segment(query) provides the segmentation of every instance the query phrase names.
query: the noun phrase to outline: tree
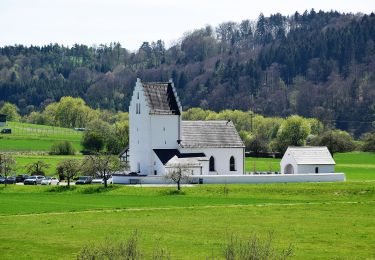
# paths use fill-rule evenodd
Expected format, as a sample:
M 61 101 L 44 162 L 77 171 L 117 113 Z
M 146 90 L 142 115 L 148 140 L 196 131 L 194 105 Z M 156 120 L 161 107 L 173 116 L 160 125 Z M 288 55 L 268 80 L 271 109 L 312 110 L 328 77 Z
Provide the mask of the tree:
M 3 106 L 2 106 L 0 110 L 0 114 L 4 114 L 7 115 L 7 120 L 10 121 L 19 121 L 20 119 L 20 115 L 18 114 L 18 110 L 19 110 L 17 106 L 8 102 L 5 102 Z
M 99 133 L 95 131 L 85 131 L 82 138 L 81 143 L 84 148 L 92 152 L 97 152 L 101 151 L 104 147 L 105 140 L 103 134 Z
M 355 148 L 355 144 L 352 137 L 351 138 L 350 134 L 344 131 L 338 130 L 330 130 L 332 131 L 327 131 L 322 134 L 311 141 L 313 145 L 323 146 L 327 146 L 332 155 L 333 154 L 339 152 L 346 152 L 353 151 Z
M 371 133 L 366 133 L 363 138 L 363 142 L 362 150 L 366 152 L 375 152 L 375 132 Z
M 121 169 L 121 163 L 118 157 L 113 155 L 107 154 L 102 153 L 102 154 L 98 153 L 94 155 L 89 155 L 85 157 L 82 163 L 82 167 L 83 171 L 89 175 L 102 177 L 104 181 L 104 186 L 107 187 L 107 181 L 110 176 L 111 175 L 117 171 Z
M 166 180 L 170 180 L 177 184 L 177 190 L 179 191 L 181 190 L 180 183 L 184 181 L 188 181 L 190 178 L 189 169 L 190 171 L 190 165 L 186 164 L 179 163 L 176 163 L 168 165 L 167 171 L 164 177 Z
M 77 176 L 81 169 L 81 167 L 79 161 L 74 159 L 68 159 L 60 162 L 57 167 L 57 173 L 61 176 L 65 178 L 67 178 L 68 183 L 68 187 L 70 187 L 70 180 L 76 176 Z
M 282 153 L 285 152 L 288 146 L 303 146 L 305 143 L 305 141 L 310 132 L 310 128 L 309 125 L 302 117 L 293 115 L 287 118 L 282 124 L 277 134 L 276 143 L 275 141 L 276 146 L 276 150 Z
M 26 166 L 26 172 L 30 175 L 45 175 L 45 169 L 49 168 L 49 164 L 46 163 L 40 160 L 37 161 L 33 163 L 31 163 Z
M 16 163 L 12 156 L 5 154 L 0 154 L 0 175 L 4 175 L 5 178 L 9 175 L 14 168 L 16 164 Z M 6 186 L 6 181 L 5 184 Z

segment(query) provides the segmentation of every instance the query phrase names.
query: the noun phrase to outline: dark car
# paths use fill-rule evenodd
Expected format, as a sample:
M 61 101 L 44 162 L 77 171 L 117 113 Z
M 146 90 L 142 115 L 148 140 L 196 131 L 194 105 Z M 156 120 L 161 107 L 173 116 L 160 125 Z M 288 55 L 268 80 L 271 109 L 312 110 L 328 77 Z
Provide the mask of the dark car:
M 15 184 L 16 182 L 16 177 L 12 176 L 10 176 L 6 178 L 5 181 L 6 184 Z
M 5 128 L 3 129 L 2 129 L 0 133 L 3 134 L 11 134 L 11 129 L 9 128 Z
M 77 185 L 91 184 L 92 180 L 92 177 L 90 176 L 82 176 L 80 177 L 79 177 L 77 181 L 74 183 Z
M 41 181 L 46 177 L 39 175 L 34 175 L 36 176 L 31 176 L 28 178 L 24 180 L 24 185 L 34 185 L 41 184 Z
M 0 184 L 4 184 L 5 182 L 5 178 L 2 176 L 0 176 Z
M 29 176 L 25 174 L 21 174 L 23 175 L 17 175 L 16 177 L 16 181 L 17 183 L 21 182 L 25 182 L 23 181 L 29 177 Z

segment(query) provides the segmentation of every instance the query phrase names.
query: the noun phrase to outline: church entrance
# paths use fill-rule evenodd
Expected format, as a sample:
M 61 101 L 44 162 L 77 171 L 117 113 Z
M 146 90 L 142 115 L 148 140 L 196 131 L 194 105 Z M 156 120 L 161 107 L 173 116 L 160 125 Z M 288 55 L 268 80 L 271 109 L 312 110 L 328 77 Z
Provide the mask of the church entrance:
M 291 164 L 287 164 L 285 167 L 284 172 L 286 174 L 294 174 L 294 169 L 292 165 Z

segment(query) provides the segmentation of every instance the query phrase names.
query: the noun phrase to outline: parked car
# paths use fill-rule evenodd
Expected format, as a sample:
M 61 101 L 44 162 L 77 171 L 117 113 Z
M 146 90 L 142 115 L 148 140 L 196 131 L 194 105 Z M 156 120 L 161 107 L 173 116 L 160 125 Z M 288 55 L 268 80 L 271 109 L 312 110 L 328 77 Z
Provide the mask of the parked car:
M 14 176 L 10 176 L 6 178 L 5 181 L 6 184 L 15 184 L 16 182 L 16 177 Z
M 55 177 L 46 177 L 41 181 L 41 185 L 59 185 L 59 180 Z
M 11 129 L 9 128 L 5 128 L 1 130 L 0 133 L 3 134 L 11 134 Z
M 41 184 L 41 181 L 46 177 L 39 175 L 34 175 L 36 176 L 31 176 L 28 178 L 24 180 L 24 185 L 34 185 Z
M 2 176 L 0 176 L 0 184 L 4 184 L 5 182 L 5 178 Z
M 104 178 L 96 178 L 98 179 L 93 179 L 91 183 L 94 184 L 104 184 Z M 107 179 L 107 184 L 113 184 L 113 180 L 112 176 L 108 176 Z
M 24 182 L 25 179 L 29 178 L 29 175 L 23 174 L 19 175 L 16 176 L 16 181 L 17 183 L 22 182 Z
M 91 184 L 92 180 L 93 180 L 91 176 L 83 176 L 79 177 L 75 184 L 78 185 Z

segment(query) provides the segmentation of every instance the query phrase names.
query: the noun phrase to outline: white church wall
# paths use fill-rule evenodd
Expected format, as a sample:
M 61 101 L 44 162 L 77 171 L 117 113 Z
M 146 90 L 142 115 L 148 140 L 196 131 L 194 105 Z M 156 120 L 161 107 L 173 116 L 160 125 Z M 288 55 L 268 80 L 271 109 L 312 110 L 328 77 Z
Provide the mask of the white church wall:
M 244 162 L 243 161 L 244 152 L 243 148 L 182 148 L 179 150 L 183 153 L 204 153 L 209 160 L 212 155 L 215 161 L 215 172 L 204 172 L 204 174 L 225 175 L 242 175 L 243 173 Z M 232 155 L 235 159 L 235 171 L 230 171 L 230 158 Z
M 130 104 L 129 109 L 129 146 L 130 154 L 129 158 L 130 164 L 130 170 L 134 172 L 140 171 L 141 174 L 151 174 L 152 169 L 151 166 L 152 157 L 151 140 L 151 127 L 149 111 L 148 105 L 143 92 L 143 88 L 141 82 L 137 81 Z
M 316 174 L 315 173 L 316 167 L 318 168 L 318 173 L 334 173 L 334 165 L 321 165 L 316 164 L 312 165 L 297 165 L 297 174 L 312 173 Z
M 297 169 L 297 164 L 294 158 L 289 154 L 287 154 L 285 153 L 281 161 L 280 162 L 280 172 L 283 174 L 285 174 L 285 169 L 288 164 L 292 165 L 295 172 Z
M 179 125 L 180 116 L 176 115 L 150 115 L 151 122 L 152 144 L 152 149 L 177 149 L 178 145 L 177 141 L 179 138 Z

